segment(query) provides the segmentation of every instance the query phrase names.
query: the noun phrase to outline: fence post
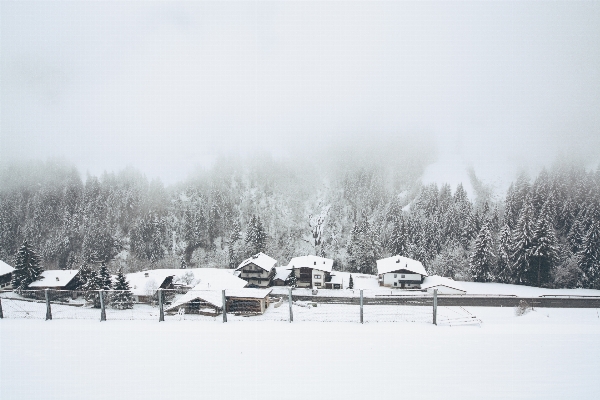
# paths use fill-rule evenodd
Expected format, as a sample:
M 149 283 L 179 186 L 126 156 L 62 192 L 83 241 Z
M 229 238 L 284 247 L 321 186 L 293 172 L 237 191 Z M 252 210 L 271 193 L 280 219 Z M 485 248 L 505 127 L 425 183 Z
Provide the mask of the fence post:
M 360 293 L 360 322 L 362 325 L 363 321 L 363 291 L 361 288 Z
M 101 317 L 100 321 L 106 321 L 106 314 L 104 300 L 104 290 L 99 290 L 99 295 L 101 310 Z
M 45 293 L 46 309 L 46 320 L 52 320 L 52 317 L 51 308 L 49 296 L 49 289 L 45 289 Z
M 225 289 L 223 289 L 222 292 L 222 307 L 223 319 L 223 323 L 226 323 L 227 321 L 227 305 L 226 300 Z
M 164 317 L 163 298 L 163 289 L 159 287 L 158 292 L 159 312 L 159 322 L 164 322 Z
M 3 312 L 2 308 L 1 297 L 0 299 L 0 319 L 3 319 Z
M 437 289 L 434 289 L 433 296 L 433 324 L 437 326 Z
M 292 303 L 292 287 L 290 287 L 289 290 L 289 294 L 288 298 L 289 302 L 289 318 L 290 324 L 293 320 L 293 316 Z

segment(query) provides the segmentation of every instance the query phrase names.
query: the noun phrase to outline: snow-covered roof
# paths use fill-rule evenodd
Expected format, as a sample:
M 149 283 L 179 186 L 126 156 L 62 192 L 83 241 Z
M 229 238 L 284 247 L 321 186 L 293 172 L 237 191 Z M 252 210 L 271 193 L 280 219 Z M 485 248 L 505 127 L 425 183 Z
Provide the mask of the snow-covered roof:
M 47 288 L 60 288 L 65 286 L 74 279 L 80 270 L 47 270 L 42 272 L 39 280 L 32 282 L 29 286 L 29 288 L 36 288 L 40 287 Z
M 222 307 L 223 303 L 222 296 L 222 289 L 218 290 L 214 289 L 210 290 L 197 289 L 195 287 L 170 305 L 165 311 L 176 309 L 182 305 L 197 299 L 205 301 L 217 307 Z M 272 289 L 235 288 L 226 289 L 226 298 L 255 298 L 259 299 L 264 298 L 270 293 Z
M 342 284 L 344 279 L 343 280 L 343 275 L 335 274 L 334 276 L 332 273 L 330 283 L 333 284 Z
M 0 275 L 4 275 L 10 273 L 14 272 L 14 268 L 1 260 L 0 261 Z
M 427 289 L 434 288 L 438 286 L 445 286 L 457 290 L 462 291 L 466 293 L 466 290 L 462 284 L 449 278 L 443 277 L 436 275 L 432 275 L 434 276 L 429 276 L 425 277 L 423 282 L 421 285 L 421 289 Z
M 313 255 L 306 255 L 308 256 L 295 257 L 291 259 L 287 268 L 290 269 L 293 267 L 296 268 L 311 268 L 320 270 L 326 272 L 332 272 L 333 260 Z
M 287 279 L 291 272 L 291 269 L 289 269 L 286 267 L 275 267 L 276 273 L 273 279 L 279 279 L 283 281 L 284 281 Z
M 390 257 L 383 259 L 377 260 L 377 274 L 383 274 L 394 271 L 404 269 L 424 276 L 428 275 L 423 266 L 422 263 L 416 260 L 401 256 L 397 255 L 397 256 Z
M 157 269 L 155 270 L 149 270 L 126 274 L 126 280 L 129 284 L 133 295 L 140 296 L 152 296 L 168 277 L 174 277 L 178 272 L 187 270 L 179 269 Z
M 186 275 L 191 273 L 193 277 L 191 284 L 195 286 L 199 289 L 221 289 L 237 287 L 244 287 L 247 282 L 233 275 L 234 270 L 229 269 L 207 268 L 193 268 L 191 269 L 160 269 L 143 271 L 127 274 L 126 279 L 130 285 L 132 294 L 137 295 L 153 295 L 158 288 L 162 285 L 166 278 L 172 276 L 174 284 Z
M 271 271 L 272 268 L 276 265 L 277 261 L 271 257 L 261 252 L 245 260 L 235 269 L 238 270 L 251 263 L 254 264 L 267 271 Z

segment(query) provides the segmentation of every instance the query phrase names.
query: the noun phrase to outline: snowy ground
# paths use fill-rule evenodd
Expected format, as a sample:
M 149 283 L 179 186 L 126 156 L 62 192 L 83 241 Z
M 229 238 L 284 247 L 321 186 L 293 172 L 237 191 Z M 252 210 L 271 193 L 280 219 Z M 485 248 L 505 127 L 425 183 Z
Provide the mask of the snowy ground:
M 597 309 L 537 309 L 517 318 L 513 308 L 476 308 L 469 309 L 484 322 L 480 325 L 458 326 L 435 326 L 430 323 L 333 323 L 259 321 L 248 319 L 231 320 L 225 324 L 212 320 L 192 321 L 128 321 L 9 319 L 0 320 L 0 399 L 255 399 L 276 398 L 293 399 L 374 398 L 513 399 L 596 399 L 600 390 L 600 317 Z

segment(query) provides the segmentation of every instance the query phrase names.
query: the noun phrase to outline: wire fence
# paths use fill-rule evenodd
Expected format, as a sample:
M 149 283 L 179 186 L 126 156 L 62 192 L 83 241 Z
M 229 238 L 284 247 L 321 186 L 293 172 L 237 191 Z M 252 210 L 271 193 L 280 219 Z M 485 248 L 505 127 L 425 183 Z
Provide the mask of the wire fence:
M 271 293 L 270 289 L 244 289 L 222 290 L 176 290 L 160 289 L 151 295 L 137 296 L 127 291 L 108 290 L 94 291 L 34 290 L 0 293 L 0 318 L 57 319 L 122 320 L 189 321 L 207 321 L 232 322 L 245 320 L 291 322 L 336 322 L 359 323 L 408 322 L 451 325 L 478 323 L 482 322 L 463 307 L 437 307 L 437 294 L 427 294 L 422 292 L 418 294 L 381 296 L 379 291 L 357 290 L 344 296 L 309 295 L 299 290 L 297 294 L 290 290 Z

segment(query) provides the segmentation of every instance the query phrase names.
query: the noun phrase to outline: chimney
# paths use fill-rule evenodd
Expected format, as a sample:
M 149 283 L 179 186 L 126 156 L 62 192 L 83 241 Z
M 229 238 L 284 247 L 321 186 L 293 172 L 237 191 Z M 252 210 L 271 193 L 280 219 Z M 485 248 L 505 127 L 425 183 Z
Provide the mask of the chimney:
M 144 275 L 145 277 L 149 277 L 149 273 L 147 272 L 145 272 Z
M 56 280 L 57 281 L 59 281 L 59 277 L 57 275 Z
M 397 258 L 396 263 L 399 263 L 400 261 L 400 259 L 398 259 Z

